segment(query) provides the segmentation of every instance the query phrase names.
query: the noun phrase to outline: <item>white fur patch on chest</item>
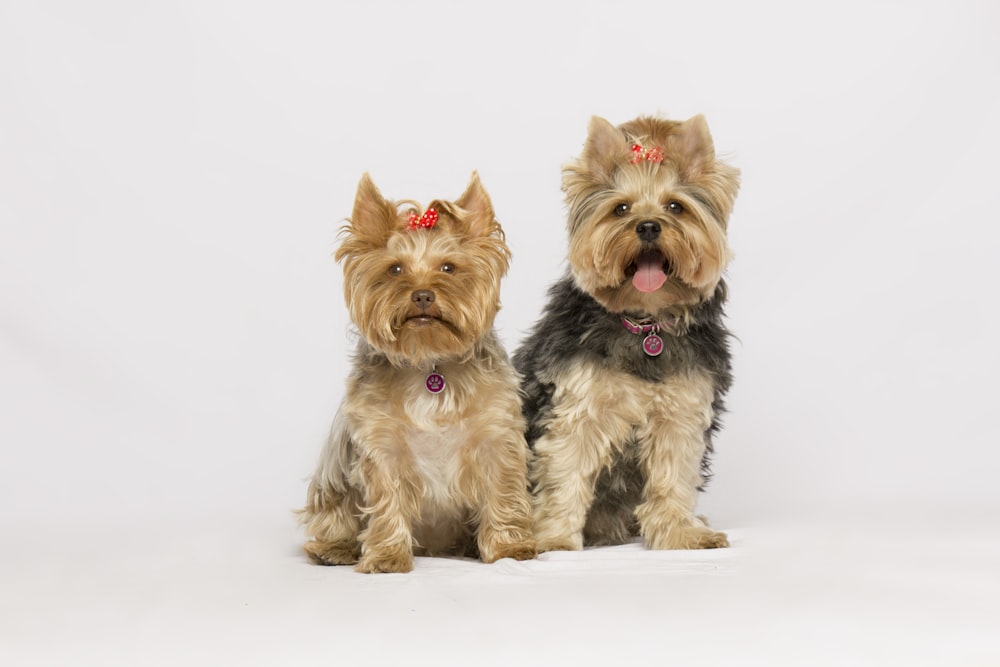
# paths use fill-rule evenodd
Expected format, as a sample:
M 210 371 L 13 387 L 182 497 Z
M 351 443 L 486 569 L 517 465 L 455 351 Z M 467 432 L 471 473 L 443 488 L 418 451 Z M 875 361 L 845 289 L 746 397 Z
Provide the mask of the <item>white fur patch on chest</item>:
M 468 433 L 458 425 L 445 427 L 417 428 L 409 430 L 406 438 L 417 472 L 423 483 L 425 507 L 436 506 L 442 509 L 454 504 L 454 491 L 461 463 L 461 451 L 468 438 Z

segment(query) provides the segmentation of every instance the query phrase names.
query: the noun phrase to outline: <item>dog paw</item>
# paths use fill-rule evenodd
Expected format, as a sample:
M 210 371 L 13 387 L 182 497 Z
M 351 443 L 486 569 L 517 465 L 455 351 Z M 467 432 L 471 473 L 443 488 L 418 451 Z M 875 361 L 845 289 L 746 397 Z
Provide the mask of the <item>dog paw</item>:
M 538 540 L 537 551 L 540 553 L 552 551 L 577 551 L 582 550 L 582 537 L 578 539 L 574 539 L 571 537 L 553 537 L 549 538 L 541 538 Z
M 355 542 L 348 542 L 328 543 L 315 540 L 306 543 L 303 548 L 305 552 L 314 563 L 322 565 L 349 565 L 357 562 L 359 555 L 359 545 Z
M 495 545 L 490 551 L 488 555 L 484 553 L 482 560 L 487 563 L 491 563 L 504 558 L 511 558 L 517 560 L 529 560 L 534 558 L 538 555 L 538 550 L 534 541 L 529 540 L 524 542 Z
M 355 571 L 362 573 L 404 573 L 412 571 L 413 567 L 413 556 L 409 553 L 369 553 L 362 557 L 355 567 Z
M 647 538 L 647 544 L 650 549 L 661 550 L 671 549 L 676 550 L 725 548 L 729 546 L 727 535 L 722 532 L 715 531 L 705 526 L 686 526 L 684 527 L 674 527 L 662 534 Z
M 710 529 L 703 529 L 703 532 L 695 536 L 694 545 L 688 548 L 697 549 L 705 549 L 724 548 L 729 547 L 728 537 L 724 532 L 714 531 Z

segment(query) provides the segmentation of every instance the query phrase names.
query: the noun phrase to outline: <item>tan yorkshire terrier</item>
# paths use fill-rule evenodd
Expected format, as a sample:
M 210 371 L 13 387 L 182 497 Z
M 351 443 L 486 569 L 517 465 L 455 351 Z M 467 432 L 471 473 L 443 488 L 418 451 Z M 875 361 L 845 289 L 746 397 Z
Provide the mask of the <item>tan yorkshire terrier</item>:
M 487 194 L 475 172 L 465 192 L 454 202 L 437 200 L 421 213 L 414 201 L 386 201 L 367 174 L 360 181 L 352 214 L 335 258 L 344 266 L 345 296 L 351 319 L 361 334 L 344 398 L 308 490 L 307 505 L 298 515 L 310 538 L 304 549 L 316 564 L 355 564 L 359 572 L 406 572 L 412 569 L 414 555 L 478 556 L 487 563 L 503 558 L 528 559 L 536 555 L 526 474 L 527 452 L 517 376 L 492 326 L 499 307 L 500 281 L 508 269 L 510 253 Z
M 731 383 L 728 334 L 722 320 L 726 289 L 722 276 L 728 260 L 727 224 L 739 186 L 739 171 L 717 159 L 705 118 L 698 116 L 682 122 L 644 116 L 616 127 L 602 118 L 592 118 L 582 155 L 563 169 L 563 188 L 568 203 L 569 273 L 551 289 L 549 303 L 531 335 L 514 355 L 514 364 L 523 377 L 524 408 L 533 456 L 534 528 L 539 550 L 575 550 L 587 545 L 618 544 L 640 535 L 652 549 L 696 549 L 728 546 L 727 536 L 710 528 L 694 511 L 698 492 L 708 479 L 708 464 L 725 394 Z

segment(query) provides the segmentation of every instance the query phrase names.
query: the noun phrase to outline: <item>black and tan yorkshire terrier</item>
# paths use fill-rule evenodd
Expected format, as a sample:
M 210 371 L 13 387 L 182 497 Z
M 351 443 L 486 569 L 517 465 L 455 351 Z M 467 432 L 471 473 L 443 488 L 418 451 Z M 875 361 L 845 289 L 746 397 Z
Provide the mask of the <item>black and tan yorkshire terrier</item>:
M 355 564 L 359 572 L 410 572 L 414 555 L 477 556 L 489 563 L 501 558 L 530 559 L 537 554 L 531 531 L 531 505 L 527 483 L 527 450 L 517 376 L 492 326 L 499 307 L 500 281 L 508 269 L 510 254 L 489 198 L 476 173 L 457 201 L 434 201 L 421 214 L 415 201 L 387 201 L 366 174 L 359 184 L 355 204 L 335 257 L 344 264 L 345 298 L 352 321 L 361 333 L 345 395 L 308 491 L 307 505 L 298 515 L 310 538 L 304 551 L 319 564 Z
M 568 206 L 569 274 L 553 286 L 544 313 L 513 359 L 522 377 L 529 442 L 534 452 L 530 477 L 534 490 L 534 529 L 539 551 L 580 549 L 585 545 L 619 544 L 640 536 L 651 549 L 694 549 L 728 547 L 727 536 L 710 528 L 695 512 L 696 496 L 707 480 L 713 435 L 719 428 L 723 397 L 731 383 L 728 333 L 722 321 L 726 289 L 722 276 L 728 260 L 727 223 L 739 186 L 739 171 L 717 159 L 705 119 L 699 116 L 680 122 L 644 116 L 616 127 L 600 117 L 593 117 L 581 157 L 563 167 L 563 186 Z

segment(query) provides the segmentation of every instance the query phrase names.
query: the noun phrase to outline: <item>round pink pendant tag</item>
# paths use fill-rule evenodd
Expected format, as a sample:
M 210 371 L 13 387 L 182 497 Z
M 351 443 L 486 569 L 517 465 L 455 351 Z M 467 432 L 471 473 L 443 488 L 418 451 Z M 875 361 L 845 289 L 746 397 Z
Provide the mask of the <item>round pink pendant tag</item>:
M 643 341 L 642 345 L 644 353 L 653 357 L 658 356 L 662 353 L 664 345 L 663 339 L 654 333 L 650 333 Z
M 437 394 L 444 390 L 445 384 L 444 376 L 436 372 L 431 372 L 427 377 L 425 383 L 426 388 L 430 393 Z

